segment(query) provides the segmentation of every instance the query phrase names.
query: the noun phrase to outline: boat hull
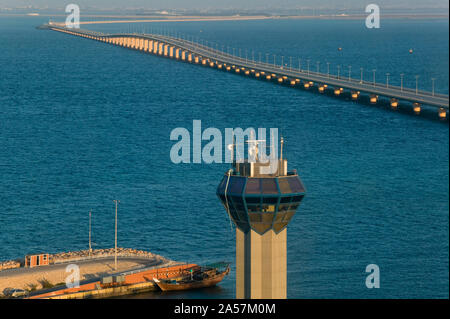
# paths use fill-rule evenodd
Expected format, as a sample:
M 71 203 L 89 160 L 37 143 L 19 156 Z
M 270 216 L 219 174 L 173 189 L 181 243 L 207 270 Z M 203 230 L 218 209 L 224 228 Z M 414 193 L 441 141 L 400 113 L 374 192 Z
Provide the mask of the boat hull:
M 158 280 L 159 281 L 155 281 L 156 285 L 163 291 L 177 291 L 195 289 L 210 287 L 217 285 L 218 283 L 222 281 L 224 277 L 228 274 L 229 270 L 229 269 L 219 274 L 212 278 L 208 278 L 203 280 L 197 281 L 183 282 L 171 283 Z

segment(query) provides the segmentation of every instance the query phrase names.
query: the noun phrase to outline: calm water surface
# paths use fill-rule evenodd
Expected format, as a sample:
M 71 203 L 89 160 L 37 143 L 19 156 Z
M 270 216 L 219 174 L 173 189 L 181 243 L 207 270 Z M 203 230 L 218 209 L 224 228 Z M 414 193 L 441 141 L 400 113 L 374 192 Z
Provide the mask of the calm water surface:
M 93 209 L 93 239 L 99 249 L 114 245 L 114 199 L 119 199 L 119 245 L 152 251 L 175 260 L 202 263 L 224 260 L 234 262 L 235 238 L 224 209 L 215 195 L 215 189 L 229 165 L 173 164 L 170 160 L 170 131 L 178 126 L 192 130 L 193 119 L 201 119 L 203 128 L 250 127 L 278 127 L 285 138 L 285 155 L 291 168 L 297 168 L 308 192 L 288 230 L 288 298 L 448 298 L 449 127 L 447 122 L 438 122 L 435 113 L 415 117 L 409 110 L 394 113 L 385 105 L 371 106 L 266 83 L 53 32 L 34 30 L 45 18 L 0 18 L 0 260 L 19 257 L 37 251 L 55 252 L 86 249 L 88 244 L 88 211 Z M 167 23 L 153 27 L 187 34 L 222 45 L 239 48 L 250 56 L 251 51 L 275 54 L 287 63 L 289 55 L 309 62 L 314 70 L 317 60 L 323 73 L 329 61 L 334 74 L 339 63 L 345 75 L 351 63 L 354 77 L 359 77 L 359 67 L 364 67 L 366 79 L 371 80 L 371 69 L 377 68 L 377 81 L 384 81 L 386 72 L 391 72 L 390 83 L 399 84 L 401 72 L 405 74 L 405 84 L 415 88 L 414 75 L 419 74 L 421 88 L 431 90 L 431 77 L 436 78 L 436 90 L 448 94 L 448 20 L 384 20 L 380 30 L 367 30 L 362 21 L 282 20 L 278 21 Z M 139 298 L 234 298 L 234 276 L 233 272 L 219 287 L 180 294 L 146 294 Z M 371 263 L 379 264 L 382 288 L 369 290 L 365 286 L 365 266 Z M 107 32 L 127 31 L 128 26 L 101 25 L 90 28 Z

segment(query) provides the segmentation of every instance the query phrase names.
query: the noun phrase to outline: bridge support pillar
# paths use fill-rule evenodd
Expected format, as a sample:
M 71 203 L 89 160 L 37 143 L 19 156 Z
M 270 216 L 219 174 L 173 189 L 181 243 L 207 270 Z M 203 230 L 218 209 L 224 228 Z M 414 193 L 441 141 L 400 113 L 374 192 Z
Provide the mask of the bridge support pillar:
M 174 57 L 174 47 L 172 46 L 170 46 L 169 51 L 169 57 L 172 58 Z
M 164 56 L 168 56 L 169 46 L 170 45 L 164 45 Z
M 148 48 L 148 52 L 151 53 L 153 52 L 153 40 L 147 40 L 149 41 Z
M 396 110 L 398 107 L 398 100 L 394 98 L 393 97 L 390 101 L 390 105 L 393 110 Z
M 416 115 L 419 115 L 421 111 L 421 107 L 419 103 L 414 103 L 413 106 L 413 110 Z
M 352 90 L 351 95 L 352 100 L 357 100 L 359 96 L 359 92 L 357 91 L 353 91 Z
M 447 113 L 445 109 L 444 108 L 440 108 L 438 112 L 438 115 L 440 119 L 445 119 L 447 115 Z
M 378 101 L 378 96 L 373 94 L 371 95 L 370 96 L 370 103 L 372 104 L 376 104 Z
M 175 50 L 175 57 L 176 59 L 180 59 L 180 49 L 178 48 L 176 49 Z
M 155 41 L 153 43 L 153 53 L 156 54 L 157 54 L 158 50 L 158 43 L 159 42 Z
M 161 55 L 163 54 L 163 43 L 159 43 L 158 54 Z

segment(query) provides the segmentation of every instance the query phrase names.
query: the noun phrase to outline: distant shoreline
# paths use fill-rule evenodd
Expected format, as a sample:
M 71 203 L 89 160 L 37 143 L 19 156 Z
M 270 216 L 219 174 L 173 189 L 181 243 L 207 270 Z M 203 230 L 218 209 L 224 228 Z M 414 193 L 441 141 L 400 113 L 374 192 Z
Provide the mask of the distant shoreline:
M 362 20 L 368 16 L 362 14 L 354 15 L 295 15 L 289 16 L 271 15 L 257 15 L 253 16 L 249 15 L 228 15 L 206 16 L 196 15 L 194 16 L 180 15 L 181 16 L 173 15 L 162 16 L 158 15 L 104 15 L 88 14 L 82 16 L 82 20 L 79 24 L 103 24 L 126 23 L 147 23 L 170 22 L 190 22 L 213 21 L 238 21 L 261 20 Z M 449 14 L 384 14 L 381 19 L 415 19 L 419 20 L 428 19 L 449 19 Z M 67 15 L 61 14 L 38 14 L 32 12 L 28 13 L 0 13 L 0 16 L 33 17 L 64 17 Z M 107 20 L 83 21 L 83 18 L 116 19 L 118 20 Z

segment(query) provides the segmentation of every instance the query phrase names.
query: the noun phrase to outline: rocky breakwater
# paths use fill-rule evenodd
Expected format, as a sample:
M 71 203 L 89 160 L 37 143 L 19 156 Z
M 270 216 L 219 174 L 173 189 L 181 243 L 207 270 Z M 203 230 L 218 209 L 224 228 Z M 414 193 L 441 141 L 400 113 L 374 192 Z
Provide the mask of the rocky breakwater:
M 0 271 L 3 270 L 11 269 L 15 268 L 19 268 L 21 265 L 20 261 L 14 260 L 10 260 L 8 261 L 0 262 Z
M 92 250 L 90 253 L 89 250 L 85 250 L 70 252 L 63 252 L 55 254 L 50 255 L 49 260 L 51 264 L 57 263 L 68 262 L 72 260 L 79 260 L 91 258 L 111 257 L 115 255 L 115 248 L 110 248 L 108 249 L 100 249 Z M 138 257 L 142 258 L 155 259 L 165 263 L 169 263 L 172 261 L 162 256 L 152 253 L 148 251 L 139 250 L 130 248 L 117 248 L 117 255 L 120 257 Z

